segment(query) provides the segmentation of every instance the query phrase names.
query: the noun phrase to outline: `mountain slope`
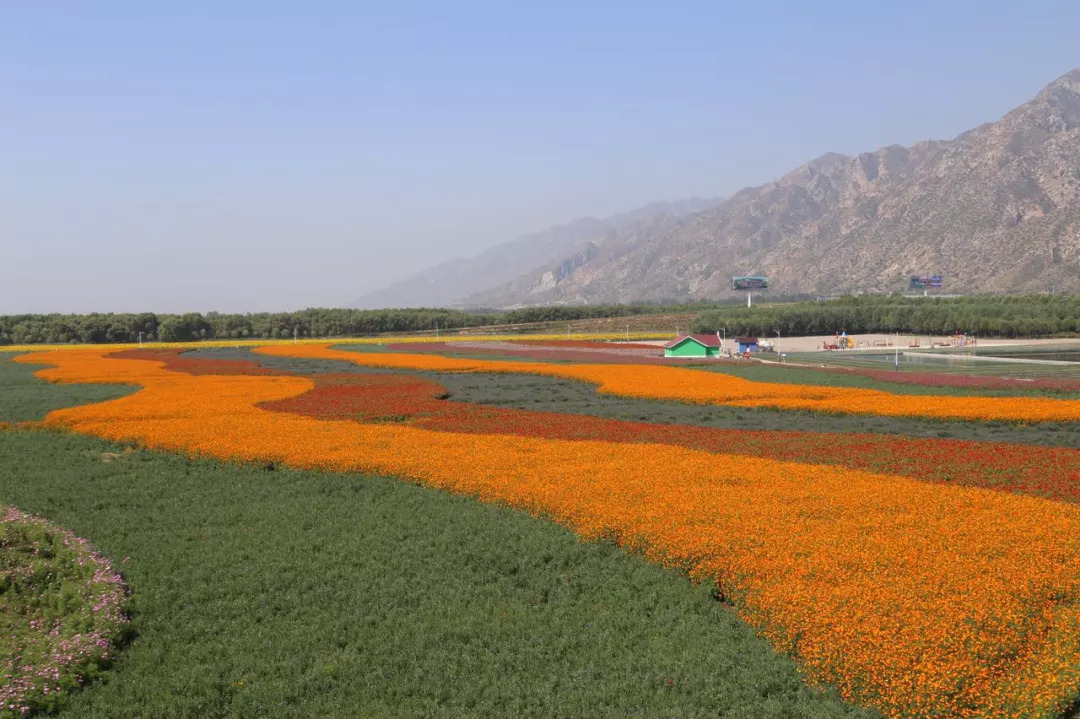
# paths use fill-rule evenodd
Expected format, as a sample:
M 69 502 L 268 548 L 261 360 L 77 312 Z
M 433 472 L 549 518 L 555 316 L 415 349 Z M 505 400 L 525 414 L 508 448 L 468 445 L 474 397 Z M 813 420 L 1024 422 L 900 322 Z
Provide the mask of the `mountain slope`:
M 601 272 L 646 241 L 661 236 L 679 226 L 687 214 L 662 212 L 650 214 L 640 213 L 637 217 L 594 237 L 579 247 L 574 253 L 543 264 L 538 268 L 534 266 L 508 283 L 472 294 L 464 298 L 461 303 L 464 307 L 512 307 L 544 303 L 563 286 L 567 279 L 573 277 L 576 282 L 590 282 L 594 273 Z
M 648 222 L 656 218 L 685 216 L 714 206 L 719 200 L 693 198 L 681 201 L 653 203 L 641 208 L 602 219 L 584 218 L 521 237 L 514 241 L 498 245 L 472 258 L 457 259 L 443 263 L 381 289 L 370 292 L 356 300 L 352 306 L 366 308 L 437 306 L 460 305 L 465 297 L 480 289 L 493 287 L 510 281 L 525 272 L 540 266 L 559 262 L 574 254 L 585 250 L 589 242 L 638 223 Z
M 548 265 L 482 295 L 495 305 L 714 298 L 728 293 L 732 274 L 767 274 L 772 288 L 783 293 L 903 290 L 911 274 L 943 274 L 948 291 L 1016 291 L 1055 288 L 1080 291 L 1080 70 L 1074 70 L 1045 88 L 1037 97 L 1001 118 L 947 141 L 922 142 L 911 147 L 891 146 L 853 157 L 827 154 L 767 185 L 744 189 L 722 205 L 625 241 L 601 243 L 587 257 L 581 256 L 552 283 Z

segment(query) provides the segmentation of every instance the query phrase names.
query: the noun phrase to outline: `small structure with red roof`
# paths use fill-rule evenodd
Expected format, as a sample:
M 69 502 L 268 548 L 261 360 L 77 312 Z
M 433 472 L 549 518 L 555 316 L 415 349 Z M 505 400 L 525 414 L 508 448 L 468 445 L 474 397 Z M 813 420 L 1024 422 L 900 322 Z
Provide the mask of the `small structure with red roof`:
M 719 357 L 722 346 L 721 337 L 714 335 L 682 335 L 664 345 L 664 357 Z

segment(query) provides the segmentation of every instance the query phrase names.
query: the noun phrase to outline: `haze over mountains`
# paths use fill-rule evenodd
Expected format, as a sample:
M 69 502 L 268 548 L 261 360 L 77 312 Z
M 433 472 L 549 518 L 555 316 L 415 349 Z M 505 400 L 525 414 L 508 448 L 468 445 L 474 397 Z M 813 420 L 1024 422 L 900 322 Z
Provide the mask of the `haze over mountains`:
M 367 294 L 357 300 L 353 306 L 364 308 L 437 306 L 466 304 L 466 300 L 479 290 L 497 287 L 537 268 L 555 268 L 582 251 L 591 243 L 601 241 L 640 226 L 653 226 L 657 222 L 671 221 L 715 206 L 720 200 L 694 198 L 675 202 L 656 202 L 641 208 L 602 219 L 582 218 L 498 245 L 471 258 L 451 260 L 430 268 L 404 280 Z
M 949 292 L 1043 291 L 1050 287 L 1080 292 L 1080 68 L 1065 75 L 1001 119 L 961 134 L 953 140 L 920 142 L 910 147 L 889 146 L 853 157 L 827 153 L 767 185 L 744 189 L 725 201 L 694 200 L 657 204 L 603 220 L 583 219 L 498 246 L 474 258 L 444 264 L 360 299 L 358 306 L 403 306 L 438 305 L 500 307 L 540 304 L 712 299 L 729 295 L 731 275 L 766 274 L 773 290 L 782 293 L 886 292 L 904 289 L 911 274 L 942 274 Z

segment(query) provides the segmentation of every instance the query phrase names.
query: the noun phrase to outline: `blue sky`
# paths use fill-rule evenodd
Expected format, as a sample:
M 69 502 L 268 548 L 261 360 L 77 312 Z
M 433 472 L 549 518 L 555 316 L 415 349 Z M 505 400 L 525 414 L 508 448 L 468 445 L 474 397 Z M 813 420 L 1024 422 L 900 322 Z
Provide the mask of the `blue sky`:
M 660 199 L 725 195 L 772 179 L 825 151 L 860 152 L 887 144 L 948 137 L 1001 115 L 1080 62 L 1080 2 L 737 3 L 521 3 L 207 2 L 165 3 L 71 0 L 58 3 L 9 1 L 0 7 L 0 311 L 255 311 L 338 305 L 411 272 L 578 216 L 609 214 Z

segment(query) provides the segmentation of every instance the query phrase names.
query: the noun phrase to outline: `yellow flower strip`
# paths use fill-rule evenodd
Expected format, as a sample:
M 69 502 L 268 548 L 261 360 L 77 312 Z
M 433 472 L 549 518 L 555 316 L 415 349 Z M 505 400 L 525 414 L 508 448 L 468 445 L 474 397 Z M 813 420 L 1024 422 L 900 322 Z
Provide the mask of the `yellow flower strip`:
M 21 356 L 16 361 L 54 365 L 38 374 L 51 381 L 137 383 L 143 390 L 105 403 L 57 410 L 44 422 L 99 437 L 224 459 L 279 462 L 297 467 L 394 474 L 438 488 L 547 515 L 587 537 L 610 536 L 658 561 L 687 568 L 697 579 L 717 581 L 745 618 L 779 649 L 800 659 L 810 680 L 833 683 L 847 699 L 878 707 L 890 716 L 1056 716 L 1080 683 L 1080 507 L 1026 497 L 813 465 L 713 454 L 671 446 L 430 432 L 405 426 L 322 420 L 261 410 L 258 403 L 299 395 L 314 385 L 298 376 L 196 376 L 164 370 L 160 362 L 105 358 L 102 351 L 70 351 Z
M 984 421 L 997 420 L 1031 422 L 1080 421 L 1080 401 L 1037 397 L 961 397 L 895 394 L 878 390 L 755 382 L 723 373 L 653 365 L 607 364 L 565 364 L 453 358 L 426 354 L 364 353 L 333 349 L 324 344 L 263 346 L 255 349 L 256 353 L 275 356 L 342 360 L 373 367 L 441 371 L 527 373 L 579 380 L 596 384 L 599 392 L 625 396 L 749 407 L 763 407 L 886 416 L 906 416 Z

